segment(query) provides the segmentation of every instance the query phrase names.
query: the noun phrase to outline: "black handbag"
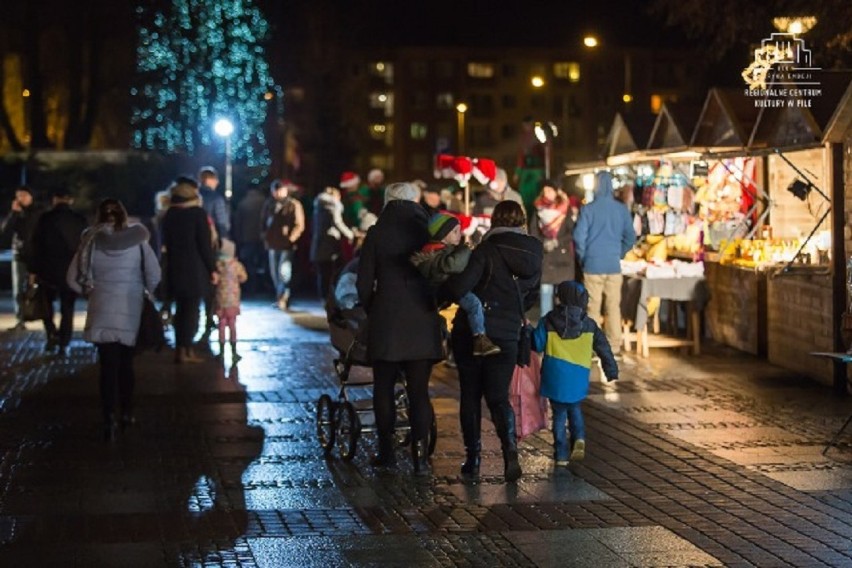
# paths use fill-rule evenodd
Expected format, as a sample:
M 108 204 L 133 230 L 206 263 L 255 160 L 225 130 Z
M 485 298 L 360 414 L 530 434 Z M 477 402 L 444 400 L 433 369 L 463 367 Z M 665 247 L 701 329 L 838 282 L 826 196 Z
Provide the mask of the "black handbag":
M 522 368 L 530 365 L 532 354 L 532 337 L 534 330 L 533 326 L 527 322 L 524 307 L 523 296 L 521 292 L 517 276 L 512 274 L 510 269 L 516 290 L 518 299 L 518 304 L 522 325 L 519 331 L 518 350 L 516 364 Z M 498 253 L 508 269 L 508 265 L 498 249 Z
M 151 349 L 159 352 L 166 344 L 165 331 L 163 325 L 163 321 L 151 298 L 149 293 L 145 287 L 146 277 L 144 248 L 140 245 L 141 264 L 143 283 L 143 303 L 138 333 L 136 343 L 136 349 L 139 351 Z
M 26 290 L 18 294 L 17 300 L 19 305 L 21 320 L 25 322 L 38 321 L 44 320 L 47 316 L 47 301 L 42 288 L 37 283 L 29 286 Z

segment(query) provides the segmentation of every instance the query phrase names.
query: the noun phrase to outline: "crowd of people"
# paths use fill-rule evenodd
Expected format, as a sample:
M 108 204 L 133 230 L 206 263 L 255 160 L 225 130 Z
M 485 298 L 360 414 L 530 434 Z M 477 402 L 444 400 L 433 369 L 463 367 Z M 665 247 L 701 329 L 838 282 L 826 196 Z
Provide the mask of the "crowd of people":
M 553 181 L 544 180 L 530 211 L 525 211 L 520 194 L 511 188 L 505 171 L 498 168 L 493 180 L 475 198 L 468 216 L 461 194 L 433 188 L 418 180 L 387 185 L 380 170 L 369 171 L 365 185 L 354 172 L 343 172 L 337 187 L 326 187 L 313 198 L 311 223 L 293 182 L 273 180 L 267 196 L 253 188 L 230 214 L 228 203 L 218 191 L 217 170 L 205 166 L 196 178 L 181 176 L 155 197 L 156 211 L 151 223 L 133 223 L 122 203 L 112 198 L 101 201 L 93 224 L 72 209 L 73 197 L 67 189 L 54 190 L 50 209 L 43 209 L 28 187 L 19 187 L 2 229 L 11 239 L 14 252 L 13 277 L 16 299 L 38 286 L 46 308 L 43 314 L 47 352 L 64 355 L 70 343 L 75 300 L 81 295 L 89 300 L 84 338 L 98 346 L 105 439 L 114 439 L 121 429 L 132 423 L 133 360 L 145 292 L 156 294 L 175 329 L 175 364 L 192 364 L 205 359 L 196 349 L 198 335 L 203 346 L 218 328 L 219 358 L 229 343 L 233 360 L 237 361 L 237 325 L 242 287 L 257 287 L 257 278 L 267 274 L 279 309 L 290 310 L 296 251 L 307 238 L 320 298 L 349 309 L 360 305 L 368 319 L 366 349 L 373 372 L 378 451 L 372 462 L 378 468 L 395 464 L 393 436 L 395 415 L 394 386 L 404 375 L 410 404 L 412 458 L 416 474 L 429 474 L 428 437 L 433 418 L 427 385 L 434 363 L 445 359 L 449 348 L 461 382 L 460 418 L 466 454 L 461 473 L 478 475 L 481 449 L 481 402 L 484 397 L 503 449 L 505 479 L 512 482 L 520 477 L 515 418 L 509 399 L 509 382 L 527 347 L 543 354 L 542 391 L 553 406 L 554 457 L 558 463 L 581 459 L 586 448 L 580 403 L 586 395 L 593 352 L 597 354 L 607 378 L 617 379 L 621 337 L 619 261 L 636 240 L 627 209 L 613 197 L 611 174 L 598 172 L 594 201 L 582 207 Z M 459 304 L 448 342 L 439 309 L 451 303 Z M 538 303 L 539 325 L 533 330 L 526 313 Z M 53 303 L 59 299 L 60 324 L 54 322 Z M 15 330 L 25 327 L 21 308 Z

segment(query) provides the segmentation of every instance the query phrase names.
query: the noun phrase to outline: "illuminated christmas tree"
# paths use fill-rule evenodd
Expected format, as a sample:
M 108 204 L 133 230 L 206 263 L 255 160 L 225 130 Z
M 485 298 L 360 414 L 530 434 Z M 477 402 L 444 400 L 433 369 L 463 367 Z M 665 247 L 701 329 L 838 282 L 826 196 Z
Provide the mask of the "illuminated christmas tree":
M 139 35 L 137 45 L 136 84 L 131 88 L 133 136 L 133 144 L 135 148 L 192 153 L 218 142 L 212 128 L 218 118 L 227 117 L 236 125 L 232 140 L 233 156 L 251 166 L 269 164 L 269 156 L 263 128 L 272 91 L 278 91 L 271 78 L 263 44 L 269 30 L 268 22 L 252 0 L 147 0 L 137 11 Z

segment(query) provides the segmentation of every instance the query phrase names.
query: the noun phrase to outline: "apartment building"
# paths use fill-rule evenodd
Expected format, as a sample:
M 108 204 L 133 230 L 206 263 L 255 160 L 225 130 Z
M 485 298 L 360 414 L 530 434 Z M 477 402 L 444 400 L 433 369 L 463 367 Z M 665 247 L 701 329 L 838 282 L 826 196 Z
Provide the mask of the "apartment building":
M 516 48 L 430 48 L 404 47 L 391 50 L 358 51 L 347 54 L 340 85 L 344 95 L 343 114 L 357 154 L 353 166 L 363 172 L 375 166 L 386 171 L 392 179 L 431 178 L 433 156 L 439 152 L 491 158 L 510 171 L 515 167 L 522 144 L 531 142 L 522 136 L 523 121 L 528 118 L 535 122 L 552 123 L 556 133 L 551 146 L 552 175 L 557 175 L 563 162 L 596 159 L 616 112 L 655 114 L 666 101 L 700 101 L 703 87 L 700 75 L 692 68 L 690 53 L 647 49 L 598 48 L 572 52 L 560 49 Z

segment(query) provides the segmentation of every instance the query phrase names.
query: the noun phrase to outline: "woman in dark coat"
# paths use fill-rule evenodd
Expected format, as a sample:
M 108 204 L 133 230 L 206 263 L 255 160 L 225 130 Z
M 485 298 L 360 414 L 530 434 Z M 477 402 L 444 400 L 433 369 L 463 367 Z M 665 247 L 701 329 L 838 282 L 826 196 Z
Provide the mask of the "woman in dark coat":
M 530 223 L 530 234 L 542 241 L 544 253 L 542 269 L 540 296 L 540 312 L 542 317 L 553 308 L 554 287 L 561 282 L 575 280 L 575 254 L 572 237 L 574 224 L 570 214 L 570 205 L 568 196 L 551 181 L 543 179 L 541 190 L 533 205 L 533 214 Z
M 217 284 L 216 261 L 212 245 L 212 236 L 207 214 L 201 206 L 197 182 L 191 178 L 181 177 L 176 180 L 171 189 L 171 204 L 163 219 L 162 226 L 163 247 L 167 257 L 166 268 L 166 281 L 168 297 L 175 302 L 174 324 L 176 341 L 175 363 L 199 362 L 192 349 L 194 337 L 198 329 L 200 302 L 206 293 L 210 283 Z
M 428 282 L 408 259 L 428 241 L 427 217 L 419 202 L 419 190 L 409 182 L 389 185 L 386 191 L 387 202 L 376 223 L 368 232 L 362 248 L 357 283 L 358 295 L 368 314 L 368 353 L 373 365 L 374 379 L 373 399 L 380 449 L 372 464 L 380 468 L 394 464 L 393 441 L 395 413 L 394 386 L 400 373 L 404 373 L 409 397 L 412 440 L 412 456 L 415 474 L 424 475 L 429 473 L 427 454 L 429 428 L 432 420 L 432 412 L 427 383 L 434 363 L 442 358 L 441 329 L 434 293 Z
M 518 343 L 525 313 L 537 299 L 541 273 L 542 245 L 537 239 L 526 234 L 526 220 L 522 207 L 514 201 L 503 201 L 496 206 L 492 215 L 491 228 L 473 252 L 467 268 L 460 274 L 451 278 L 446 285 L 449 295 L 457 298 L 471 290 L 480 298 L 485 309 L 486 334 L 502 349 L 499 354 L 486 357 L 473 356 L 473 336 L 463 310 L 459 309 L 453 322 L 452 345 L 460 380 L 460 420 L 467 457 L 461 469 L 463 475 L 478 475 L 480 461 L 481 401 L 484 396 L 502 446 L 505 481 L 515 481 L 522 475 L 518 459 L 514 413 L 509 402 L 509 387 L 518 356 Z

